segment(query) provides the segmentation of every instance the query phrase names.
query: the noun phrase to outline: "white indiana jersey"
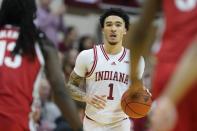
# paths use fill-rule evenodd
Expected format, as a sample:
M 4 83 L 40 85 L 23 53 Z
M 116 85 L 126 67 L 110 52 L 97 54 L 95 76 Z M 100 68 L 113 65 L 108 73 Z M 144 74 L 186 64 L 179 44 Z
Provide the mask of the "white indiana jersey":
M 106 105 L 104 109 L 97 109 L 91 105 L 87 104 L 85 114 L 90 118 L 99 123 L 104 124 L 108 124 L 120 121 L 128 117 L 122 110 L 120 104 L 122 95 L 128 88 L 130 83 L 129 74 L 130 73 L 129 50 L 125 48 L 122 47 L 122 48 L 121 52 L 115 55 L 110 55 L 105 52 L 103 45 L 98 45 L 93 48 L 93 49 L 82 51 L 79 55 L 76 61 L 76 64 L 74 69 L 75 73 L 82 77 L 86 77 L 86 91 L 87 95 L 96 95 L 100 96 L 105 95 L 107 96 L 107 101 Z M 142 65 L 141 72 L 141 76 L 144 69 L 144 60 L 141 65 Z

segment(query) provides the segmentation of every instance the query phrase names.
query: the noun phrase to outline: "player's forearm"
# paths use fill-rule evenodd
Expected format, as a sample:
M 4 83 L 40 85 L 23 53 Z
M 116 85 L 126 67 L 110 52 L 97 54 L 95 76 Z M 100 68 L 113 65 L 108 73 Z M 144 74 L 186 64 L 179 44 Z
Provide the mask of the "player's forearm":
M 190 89 L 191 88 L 193 83 L 197 80 L 197 68 L 196 70 L 197 64 L 197 59 L 196 61 L 197 55 L 197 43 L 193 44 L 192 45 L 187 51 L 183 57 L 177 68 L 177 69 L 172 77 L 171 81 L 170 81 L 165 90 L 162 96 L 166 96 L 170 98 L 175 104 L 179 103 L 179 102 Z
M 54 93 L 54 99 L 56 103 L 62 112 L 63 115 L 69 123 L 74 130 L 79 130 L 77 129 L 82 128 L 82 125 L 79 118 L 77 111 L 77 109 L 74 103 L 69 94 L 67 89 L 65 88 L 64 79 L 64 78 L 60 71 L 60 68 L 48 68 L 49 72 L 48 70 L 48 75 L 47 75 L 51 85 L 52 89 Z M 52 72 L 50 73 L 49 73 L 50 71 Z
M 139 62 L 141 55 L 139 52 L 135 51 L 133 51 L 130 56 L 132 57 L 130 59 L 131 63 L 131 67 L 130 72 L 131 76 L 131 80 L 134 80 L 139 79 L 138 75 L 139 76 L 138 66 L 139 68 Z
M 60 73 L 56 74 L 54 71 L 51 75 L 51 73 L 49 74 L 48 75 L 49 80 L 54 93 L 54 99 L 56 103 L 62 112 L 62 113 L 65 119 L 66 117 L 68 121 L 71 126 L 74 130 L 76 130 L 83 127 L 81 123 L 78 115 L 77 114 L 77 109 L 74 103 L 69 94 L 67 89 L 65 88 L 64 79 L 63 75 Z M 52 70 L 57 70 L 57 68 L 56 68 Z
M 138 64 L 140 57 L 147 53 L 149 49 L 148 47 L 151 46 L 148 44 L 153 44 L 152 42 L 150 43 L 146 42 L 147 36 L 148 36 L 150 32 L 149 32 L 153 21 L 156 15 L 156 12 L 159 10 L 160 6 L 160 0 L 147 0 L 144 4 L 143 10 L 141 15 L 138 21 L 134 24 L 132 34 L 130 38 L 130 45 L 129 47 L 131 51 L 130 54 L 131 59 L 130 60 L 132 65 L 131 66 L 131 79 L 136 79 L 138 74 L 137 70 Z
M 138 59 L 135 59 L 135 60 L 131 58 L 131 64 L 132 62 L 131 67 L 131 89 L 130 91 L 131 95 L 134 94 L 140 90 L 141 90 L 145 87 L 143 87 L 142 77 L 144 70 L 145 62 L 144 64 L 144 60 L 140 55 L 141 59 L 137 61 L 136 60 Z
M 55 101 L 61 110 L 64 117 L 65 118 L 67 118 L 67 120 L 73 129 L 77 131 L 78 129 L 82 129 L 82 125 L 79 118 L 77 111 L 77 109 L 74 103 L 70 97 L 68 93 L 67 89 L 65 89 L 64 79 L 63 75 L 64 76 L 60 66 L 61 65 L 57 54 L 59 53 L 57 51 L 53 46 L 49 45 L 47 40 L 45 41 L 43 41 L 43 51 L 46 64 L 45 68 L 47 77 L 51 85 L 54 95 Z
M 59 107 L 61 110 L 63 115 L 69 123 L 73 129 L 74 130 L 76 131 L 80 129 L 82 130 L 82 125 L 79 118 L 76 108 L 75 104 L 74 103 L 69 95 L 66 90 L 56 90 L 58 89 L 54 90 L 54 98 L 56 103 Z M 64 87 L 64 83 L 61 84 L 63 84 L 62 86 Z
M 78 101 L 85 102 L 86 100 L 86 93 L 83 91 L 78 87 L 70 83 L 69 82 L 66 86 L 69 91 L 72 98 L 73 99 Z

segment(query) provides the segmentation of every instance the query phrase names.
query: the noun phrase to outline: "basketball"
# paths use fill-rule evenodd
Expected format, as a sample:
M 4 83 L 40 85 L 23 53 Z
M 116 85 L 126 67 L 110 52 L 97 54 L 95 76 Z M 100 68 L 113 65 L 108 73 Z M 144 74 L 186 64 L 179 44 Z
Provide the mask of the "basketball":
M 145 116 L 146 116 L 149 111 L 151 107 L 152 101 L 150 94 L 145 90 L 140 91 L 131 97 L 130 95 L 129 97 L 129 91 L 127 90 L 123 95 L 121 101 L 121 105 L 122 109 L 129 117 L 134 118 L 141 118 Z

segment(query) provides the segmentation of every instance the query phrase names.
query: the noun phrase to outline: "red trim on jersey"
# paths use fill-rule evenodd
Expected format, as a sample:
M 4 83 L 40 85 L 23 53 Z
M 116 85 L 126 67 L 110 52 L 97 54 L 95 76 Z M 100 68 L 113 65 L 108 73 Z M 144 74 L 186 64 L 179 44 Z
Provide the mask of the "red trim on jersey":
M 103 53 L 103 54 L 107 61 L 108 59 L 109 61 L 109 58 L 105 50 L 104 49 L 103 45 L 100 45 L 101 50 Z M 118 60 L 120 62 L 123 60 L 126 55 L 126 49 L 124 47 L 124 50 L 122 54 Z
M 123 60 L 126 55 L 126 49 L 124 47 L 124 50 L 121 56 L 118 60 L 120 62 Z
M 101 51 L 102 51 L 104 56 L 106 59 L 107 60 L 109 60 L 109 58 L 107 54 L 104 49 L 103 45 L 100 45 Z
M 93 47 L 94 55 L 94 62 L 92 67 L 90 71 L 91 72 L 87 72 L 86 74 L 86 77 L 90 77 L 94 71 L 96 67 L 98 59 L 97 51 L 96 46 Z

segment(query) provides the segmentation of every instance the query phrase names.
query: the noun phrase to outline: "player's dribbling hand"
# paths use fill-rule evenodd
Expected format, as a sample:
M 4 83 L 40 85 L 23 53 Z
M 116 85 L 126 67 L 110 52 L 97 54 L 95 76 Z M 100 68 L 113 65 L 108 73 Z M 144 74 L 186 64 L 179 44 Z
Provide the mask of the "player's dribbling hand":
M 95 95 L 91 96 L 86 96 L 86 102 L 91 105 L 98 109 L 104 109 L 105 106 L 107 101 L 106 99 L 106 95 L 98 96 L 99 95 Z
M 152 130 L 155 131 L 168 131 L 172 130 L 176 122 L 177 116 L 176 108 L 175 107 L 171 101 L 167 98 L 161 98 L 156 101 L 155 105 L 150 114 L 151 126 Z

